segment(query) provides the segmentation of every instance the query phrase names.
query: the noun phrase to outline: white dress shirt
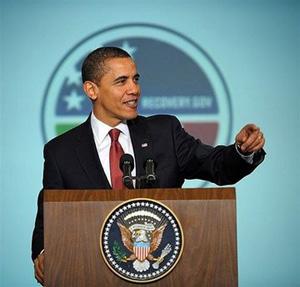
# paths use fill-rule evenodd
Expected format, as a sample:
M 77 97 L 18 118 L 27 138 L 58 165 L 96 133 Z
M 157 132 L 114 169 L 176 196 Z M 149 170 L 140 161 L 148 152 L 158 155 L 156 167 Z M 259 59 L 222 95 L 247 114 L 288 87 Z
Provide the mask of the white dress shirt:
M 107 178 L 111 185 L 109 154 L 111 143 L 111 139 L 109 135 L 109 131 L 115 128 L 121 131 L 119 138 L 119 142 L 121 145 L 124 152 L 131 155 L 134 159 L 134 168 L 132 172 L 132 176 L 136 176 L 135 160 L 132 142 L 127 124 L 123 122 L 114 127 L 109 126 L 97 119 L 92 111 L 91 118 L 91 125 L 96 146 L 99 158 Z

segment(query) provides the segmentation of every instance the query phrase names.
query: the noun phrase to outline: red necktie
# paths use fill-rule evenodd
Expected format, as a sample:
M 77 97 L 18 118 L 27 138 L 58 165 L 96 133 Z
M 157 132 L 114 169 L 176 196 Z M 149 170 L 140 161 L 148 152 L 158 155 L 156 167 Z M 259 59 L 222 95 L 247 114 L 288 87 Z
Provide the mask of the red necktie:
M 122 172 L 119 167 L 120 159 L 124 152 L 118 140 L 120 134 L 120 130 L 116 129 L 111 129 L 113 130 L 110 130 L 109 134 L 111 138 L 110 157 L 110 164 L 111 184 L 113 189 L 122 189 L 123 187 L 122 176 Z

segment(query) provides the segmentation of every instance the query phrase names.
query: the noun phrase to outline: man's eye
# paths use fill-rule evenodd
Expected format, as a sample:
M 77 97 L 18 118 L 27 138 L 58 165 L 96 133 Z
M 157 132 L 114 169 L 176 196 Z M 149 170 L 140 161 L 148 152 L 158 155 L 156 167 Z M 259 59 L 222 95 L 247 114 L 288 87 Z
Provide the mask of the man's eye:
M 117 84 L 121 84 L 125 83 L 126 79 L 121 79 L 117 81 Z
M 134 80 L 134 82 L 138 83 L 139 81 L 139 77 L 135 77 Z

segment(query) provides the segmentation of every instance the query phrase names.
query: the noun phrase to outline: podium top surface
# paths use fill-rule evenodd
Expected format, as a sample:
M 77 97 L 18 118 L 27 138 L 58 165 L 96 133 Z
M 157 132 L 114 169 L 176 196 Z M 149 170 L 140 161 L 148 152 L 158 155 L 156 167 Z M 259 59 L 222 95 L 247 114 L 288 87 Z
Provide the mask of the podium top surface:
M 137 189 L 131 190 L 127 189 L 121 190 L 113 190 L 109 189 L 103 190 L 93 190 L 89 189 L 73 190 L 70 189 L 58 190 L 53 189 L 44 191 L 44 202 L 58 202 L 81 201 L 122 201 L 137 198 L 149 198 L 159 200 L 235 200 L 235 188 L 228 187 L 224 188 L 198 188 L 182 189 L 180 188 L 176 189 L 172 188 L 162 189 Z

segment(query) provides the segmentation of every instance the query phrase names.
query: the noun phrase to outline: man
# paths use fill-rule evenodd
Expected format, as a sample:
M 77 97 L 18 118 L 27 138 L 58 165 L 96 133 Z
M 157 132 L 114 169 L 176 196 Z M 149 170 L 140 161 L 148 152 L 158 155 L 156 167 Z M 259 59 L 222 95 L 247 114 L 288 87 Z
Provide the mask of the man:
M 86 122 L 72 130 L 52 140 L 45 145 L 44 154 L 45 161 L 44 166 L 43 189 L 99 189 L 120 188 L 120 171 L 113 168 L 114 164 L 111 155 L 111 149 L 118 149 L 123 153 L 129 153 L 134 157 L 135 167 L 133 175 L 140 176 L 144 174 L 144 162 L 151 157 L 156 163 L 157 182 L 150 186 L 145 182 L 141 182 L 141 188 L 148 187 L 159 187 L 164 188 L 181 187 L 185 179 L 197 178 L 211 181 L 220 185 L 233 184 L 251 172 L 263 161 L 265 153 L 262 149 L 265 141 L 262 132 L 253 124 L 247 125 L 237 134 L 234 145 L 211 147 L 202 143 L 186 133 L 175 117 L 163 115 L 146 118 L 138 115 L 137 108 L 140 95 L 139 76 L 133 59 L 123 50 L 114 47 L 98 48 L 88 55 L 83 64 L 82 69 L 83 88 L 87 96 L 91 99 L 93 106 L 92 112 Z M 35 275 L 39 282 L 43 284 L 43 211 L 42 207 L 43 191 L 40 191 L 38 203 L 38 210 L 32 244 L 32 257 L 34 261 Z M 112 134 L 117 133 L 115 140 Z

